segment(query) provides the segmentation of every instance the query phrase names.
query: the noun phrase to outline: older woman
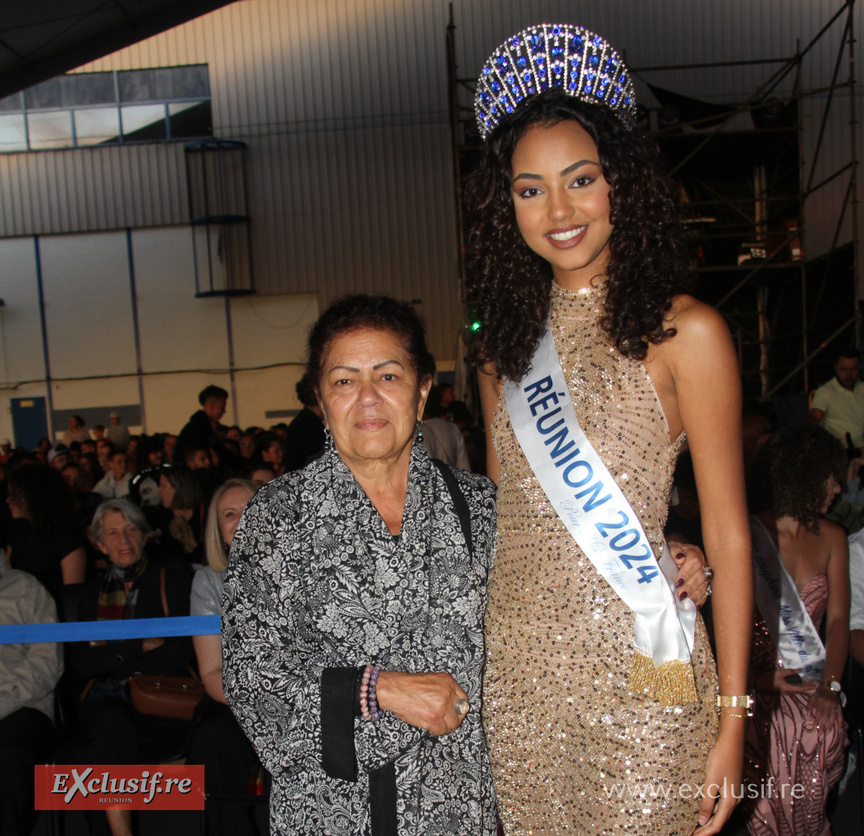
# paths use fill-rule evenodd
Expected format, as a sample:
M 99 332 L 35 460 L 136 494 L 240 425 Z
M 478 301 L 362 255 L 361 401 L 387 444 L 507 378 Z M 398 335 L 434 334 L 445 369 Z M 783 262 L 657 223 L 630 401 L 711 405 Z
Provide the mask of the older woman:
M 126 683 L 134 673 L 181 675 L 187 673 L 192 660 L 191 641 L 184 637 L 75 642 L 69 648 L 69 665 L 73 675 L 87 684 L 82 693 L 81 737 L 69 744 L 58 758 L 58 762 L 104 764 L 135 763 L 163 755 L 165 747 L 174 747 L 185 739 L 189 723 L 139 714 L 127 700 Z M 144 545 L 149 528 L 141 510 L 125 499 L 113 499 L 100 504 L 93 518 L 91 533 L 101 552 L 109 558 L 110 566 L 104 578 L 91 580 L 82 587 L 78 605 L 78 621 L 88 621 L 189 615 L 190 576 L 185 570 L 163 566 L 145 554 Z M 113 808 L 105 811 L 113 836 L 129 834 L 130 814 L 128 810 Z M 106 823 L 101 820 L 93 826 L 97 829 Z
M 225 695 L 272 777 L 271 828 L 273 833 L 310 834 L 495 833 L 494 800 L 480 720 L 480 674 L 483 662 L 482 622 L 494 524 L 494 489 L 486 478 L 435 466 L 415 437 L 434 370 L 419 320 L 411 307 L 383 297 L 354 296 L 336 303 L 322 315 L 309 336 L 308 360 L 329 435 L 328 448 L 322 458 L 263 487 L 250 501 L 237 531 L 227 573 L 223 603 L 223 679 Z
M 205 764 L 205 790 L 208 796 L 206 811 L 209 834 L 216 836 L 249 836 L 258 832 L 251 805 L 221 804 L 218 799 L 227 796 L 235 798 L 247 794 L 251 772 L 260 770 L 259 762 L 252 747 L 227 706 L 222 686 L 222 662 L 219 635 L 193 636 L 198 667 L 207 695 L 199 706 L 190 740 L 187 764 Z M 210 504 L 205 531 L 207 565 L 196 572 L 193 580 L 190 611 L 192 615 L 220 615 L 224 580 L 228 554 L 243 510 L 257 489 L 256 485 L 244 479 L 234 478 L 227 481 L 216 490 Z

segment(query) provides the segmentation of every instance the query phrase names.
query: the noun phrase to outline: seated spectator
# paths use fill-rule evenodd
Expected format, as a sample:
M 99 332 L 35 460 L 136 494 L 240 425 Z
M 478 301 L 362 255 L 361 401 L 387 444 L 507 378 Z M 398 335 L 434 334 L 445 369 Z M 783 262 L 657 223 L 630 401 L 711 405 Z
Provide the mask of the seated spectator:
M 105 429 L 104 425 L 99 424 L 95 424 L 92 428 L 92 437 L 95 442 L 105 437 Z
M 285 438 L 285 470 L 291 471 L 300 469 L 320 455 L 324 448 L 325 438 L 323 414 L 308 375 L 304 374 L 295 386 L 296 394 L 303 407 L 287 427 Z
M 59 471 L 68 463 L 69 459 L 68 449 L 65 445 L 58 443 L 49 449 L 47 453 L 47 462 L 50 466 L 55 468 Z
M 459 428 L 451 421 L 445 420 L 442 416 L 441 390 L 433 385 L 430 389 L 423 415 L 422 428 L 422 443 L 432 457 L 438 459 L 452 466 L 466 470 L 470 470 L 470 465 L 463 435 Z
M 83 683 L 79 737 L 67 743 L 56 757 L 62 763 L 117 764 L 147 763 L 173 752 L 188 734 L 189 724 L 179 720 L 139 714 L 127 699 L 126 681 L 135 673 L 187 675 L 192 659 L 191 641 L 186 637 L 108 640 L 73 643 L 69 646 L 69 665 L 72 675 Z M 100 550 L 107 556 L 110 567 L 103 579 L 94 579 L 83 586 L 78 601 L 78 620 L 87 621 L 189 615 L 190 574 L 185 570 L 145 556 L 144 545 L 149 528 L 141 510 L 126 500 L 116 499 L 103 502 L 93 519 L 92 532 Z M 130 809 L 106 808 L 107 821 L 97 812 L 94 832 L 107 832 L 107 826 L 115 836 L 130 834 Z
M 863 460 L 859 454 L 847 462 L 847 468 L 839 495 L 830 507 L 826 515 L 827 519 L 841 526 L 845 531 L 847 535 L 851 535 L 864 528 L 864 490 L 861 489 L 859 473 Z
M 456 399 L 455 389 L 453 385 L 448 383 L 440 384 L 441 396 L 441 403 L 442 415 L 448 420 L 452 421 L 464 434 L 473 422 L 473 417 L 464 402 Z
M 215 491 L 224 480 L 217 471 L 216 464 L 211 456 L 211 451 L 206 448 L 196 445 L 192 445 L 186 448 L 184 463 L 193 473 L 203 492 L 203 504 L 208 504 Z M 224 446 L 220 445 L 218 449 L 213 447 L 212 456 L 218 456 L 220 450 L 229 454 Z
M 834 377 L 827 383 L 817 389 L 813 395 L 810 411 L 807 420 L 812 425 L 819 425 L 831 433 L 845 446 L 849 446 L 860 450 L 864 442 L 864 384 L 860 379 L 860 362 L 858 349 L 851 347 L 836 352 L 834 366 Z
M 53 691 L 63 671 L 63 654 L 61 645 L 52 641 L 29 644 L 0 644 L 0 832 L 6 836 L 28 836 L 36 824 L 37 813 L 34 809 L 34 767 L 48 757 L 53 735 Z M 47 590 L 30 574 L 6 567 L 4 561 L 0 561 L 0 625 L 15 625 L 57 622 L 56 605 Z
M 263 463 L 257 465 L 253 463 L 246 468 L 243 472 L 243 477 L 252 483 L 257 487 L 261 487 L 276 478 L 275 473 L 271 467 Z
M 152 436 L 142 436 L 138 449 L 138 458 L 136 472 L 137 473 L 154 468 L 160 468 L 164 462 L 163 441 L 159 436 L 154 435 Z
M 149 511 L 160 531 L 160 547 L 164 554 L 180 559 L 184 562 L 203 565 L 205 558 L 203 538 L 205 498 L 203 491 L 193 472 L 183 464 L 162 468 L 159 478 L 158 491 L 160 506 Z
M 99 465 L 103 472 L 107 472 L 109 468 L 108 465 L 108 458 L 111 452 L 115 449 L 115 445 L 109 439 L 105 438 L 97 441 L 97 454 Z
M 126 449 L 127 457 L 127 465 L 132 472 L 134 470 L 133 465 L 137 462 L 138 450 L 138 446 L 140 442 L 140 437 L 137 435 L 131 435 Z
M 192 470 L 204 469 L 208 469 L 212 467 L 212 463 L 209 448 L 195 444 L 185 447 L 183 463 Z
M 101 495 L 90 490 L 88 480 L 80 466 L 74 463 L 69 463 L 62 469 L 61 474 L 72 492 L 75 518 L 79 529 L 86 538 L 88 534 L 93 515 L 103 499 Z
M 10 567 L 33 574 L 48 590 L 59 604 L 62 586 L 84 582 L 86 570 L 86 556 L 83 539 L 75 523 L 73 496 L 59 470 L 37 464 L 24 464 L 10 471 L 8 478 L 8 505 L 15 522 L 8 534 L 8 558 Z
M 257 444 L 256 443 L 256 435 L 247 432 L 243 434 L 239 442 L 240 454 L 244 459 L 251 459 L 254 457 Z
M 284 452 L 284 442 L 276 433 L 270 432 L 265 432 L 260 435 L 257 440 L 255 458 L 256 464 L 271 468 L 277 477 L 282 475 L 285 471 L 283 464 Z
M 97 457 L 95 453 L 84 453 L 81 458 L 78 464 L 87 481 L 87 490 L 92 491 L 93 486 L 101 480 L 104 474 Z
M 847 537 L 841 528 L 823 518 L 837 491 L 844 469 L 843 446 L 825 430 L 810 425 L 783 429 L 766 442 L 753 460 L 748 486 L 755 571 L 754 594 L 758 606 L 751 659 L 750 681 L 756 693 L 753 721 L 748 724 L 745 766 L 746 780 L 763 787 L 773 785 L 772 793 L 764 793 L 750 804 L 748 828 L 752 834 L 820 834 L 831 832 L 825 810 L 828 793 L 842 776 L 846 743 L 840 687 L 849 647 L 849 570 Z M 824 666 L 805 670 L 807 659 L 813 660 L 824 654 Z M 806 785 L 804 795 L 792 794 L 795 786 Z M 817 631 L 824 620 L 824 647 Z M 785 626 L 789 620 L 796 625 L 794 635 Z M 782 607 L 790 614 L 781 619 Z M 768 570 L 772 581 L 762 577 Z
M 127 450 L 130 440 L 130 435 L 128 430 L 122 423 L 118 412 L 112 411 L 109 416 L 110 420 L 110 424 L 107 429 L 103 429 L 104 437 L 111 441 L 115 446 Z
M 128 472 L 127 463 L 127 455 L 123 450 L 115 449 L 110 454 L 108 460 L 108 470 L 103 478 L 94 486 L 93 491 L 106 499 L 127 497 L 129 493 L 132 474 Z
M 224 442 L 224 447 L 230 452 L 234 459 L 235 463 L 242 460 L 239 442 L 231 438 L 226 438 Z
M 231 439 L 239 444 L 240 439 L 242 438 L 243 434 L 242 430 L 236 425 L 229 427 L 226 433 L 226 438 Z
M 227 705 L 222 687 L 221 639 L 219 635 L 193 636 L 193 643 L 200 673 L 207 695 L 199 706 L 191 737 L 187 763 L 205 765 L 205 788 L 208 796 L 241 796 L 247 793 L 249 775 L 260 766 L 254 750 Z M 255 485 L 243 479 L 230 479 L 217 490 L 210 505 L 205 535 L 207 564 L 195 574 L 192 585 L 190 613 L 194 615 L 220 615 L 222 590 L 230 545 L 244 508 L 256 489 Z M 221 804 L 208 797 L 206 812 L 209 833 L 215 836 L 251 836 L 258 832 L 251 805 Z
M 91 439 L 82 442 L 80 447 L 81 455 L 92 454 L 96 454 L 97 450 L 96 441 Z
M 68 449 L 69 459 L 73 462 L 78 462 L 80 458 L 81 452 L 81 443 L 74 441 L 68 445 Z
M 170 434 L 165 434 L 163 441 L 163 450 L 164 458 L 163 463 L 170 464 L 179 463 L 175 461 L 175 455 L 178 438 L 176 435 Z
M 62 439 L 62 443 L 68 448 L 73 441 L 80 443 L 90 438 L 88 431 L 85 428 L 85 421 L 80 415 L 73 415 L 69 420 L 69 430 L 64 433 Z

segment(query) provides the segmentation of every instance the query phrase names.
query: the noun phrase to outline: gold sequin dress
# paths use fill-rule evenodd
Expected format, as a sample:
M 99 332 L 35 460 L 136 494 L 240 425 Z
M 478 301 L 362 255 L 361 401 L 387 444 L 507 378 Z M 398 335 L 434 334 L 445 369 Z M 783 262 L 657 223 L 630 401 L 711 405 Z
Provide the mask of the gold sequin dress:
M 626 687 L 633 658 L 633 614 L 604 581 L 558 519 L 527 462 L 513 431 L 503 395 L 493 424 L 493 440 L 502 467 L 498 498 L 498 529 L 486 623 L 487 660 L 484 684 L 484 713 L 499 809 L 507 836 L 567 834 L 689 834 L 697 821 L 706 755 L 716 737 L 716 672 L 700 617 L 693 660 L 699 703 L 671 707 L 636 697 Z M 555 343 L 581 426 L 640 518 L 649 540 L 659 552 L 675 461 L 682 439 L 672 442 L 654 387 L 642 363 L 624 358 L 611 345 L 599 326 L 603 290 L 571 291 L 554 286 L 552 294 L 552 326 Z

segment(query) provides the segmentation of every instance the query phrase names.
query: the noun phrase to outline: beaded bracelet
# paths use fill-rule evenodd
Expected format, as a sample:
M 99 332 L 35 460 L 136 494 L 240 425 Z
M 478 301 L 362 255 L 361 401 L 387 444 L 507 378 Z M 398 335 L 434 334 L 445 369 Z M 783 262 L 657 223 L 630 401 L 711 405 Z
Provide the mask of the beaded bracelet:
M 374 721 L 380 719 L 383 715 L 383 711 L 378 708 L 377 699 L 377 682 L 381 669 L 377 666 L 370 665 L 365 666 L 361 682 L 359 699 L 361 715 L 364 721 Z

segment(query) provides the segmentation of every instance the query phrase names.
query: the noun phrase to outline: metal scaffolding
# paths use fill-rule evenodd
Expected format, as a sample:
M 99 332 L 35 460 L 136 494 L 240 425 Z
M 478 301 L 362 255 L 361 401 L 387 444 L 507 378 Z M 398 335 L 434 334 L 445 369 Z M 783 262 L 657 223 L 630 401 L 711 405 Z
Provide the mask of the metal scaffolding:
M 854 0 L 847 0 L 803 49 L 798 43 L 792 56 L 742 61 L 630 68 L 632 74 L 646 83 L 660 106 L 640 109 L 640 121 L 656 138 L 674 176 L 681 182 L 683 216 L 690 230 L 697 294 L 717 307 L 727 320 L 737 345 L 746 395 L 766 401 L 778 394 L 806 393 L 821 382 L 814 373 L 829 361 L 823 349 L 856 343 L 859 300 L 864 298 L 864 278 L 859 274 L 857 177 L 858 145 L 855 101 Z M 481 146 L 473 118 L 474 80 L 459 77 L 452 6 L 447 34 L 448 75 L 461 277 L 464 281 L 462 182 L 479 155 Z M 766 65 L 772 72 L 741 105 L 717 105 L 688 98 L 652 85 L 651 73 L 718 69 L 749 65 Z M 828 253 L 809 263 L 805 258 L 805 208 L 809 199 L 841 177 L 846 191 L 835 220 L 832 246 Z M 848 107 L 850 155 L 835 171 L 814 182 L 832 109 Z M 843 29 L 829 85 L 816 89 L 802 89 L 803 70 L 817 43 L 839 27 Z M 817 97 L 825 97 L 812 154 L 805 161 L 801 147 L 803 103 Z M 848 215 L 853 240 L 840 246 L 839 241 Z M 792 93 L 779 93 L 782 84 L 788 90 L 791 76 Z M 845 65 L 846 79 L 839 78 Z

